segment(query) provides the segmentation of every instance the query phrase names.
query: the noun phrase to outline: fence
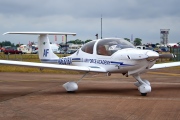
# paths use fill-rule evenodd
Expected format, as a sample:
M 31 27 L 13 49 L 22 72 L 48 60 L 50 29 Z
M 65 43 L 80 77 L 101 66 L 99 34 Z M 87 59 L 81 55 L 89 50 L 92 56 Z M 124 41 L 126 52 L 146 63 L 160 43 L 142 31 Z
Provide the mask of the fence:
M 39 61 L 39 57 L 38 54 L 5 54 L 2 52 L 0 52 L 0 59 L 6 60 L 10 60 L 23 61 L 35 61 L 33 60 L 38 61 Z M 69 55 L 67 54 L 57 54 L 57 56 L 61 57 L 65 57 Z
M 173 61 L 180 61 L 180 48 L 179 47 L 177 48 L 170 48 L 170 53 L 174 53 L 172 54 L 176 55 L 176 57 L 170 60 Z
M 39 58 L 37 54 L 12 54 L 8 55 L 10 54 L 5 54 L 1 52 L 0 53 L 0 59 L 13 60 L 23 61 L 24 59 L 25 61 L 28 60 L 26 61 L 33 59 L 38 59 Z M 172 54 L 176 55 L 176 57 L 169 60 L 172 61 L 180 61 L 180 48 L 170 48 L 170 53 L 174 53 Z M 64 57 L 69 55 L 63 54 L 58 54 L 59 57 Z M 161 59 L 160 61 L 162 62 L 164 60 Z

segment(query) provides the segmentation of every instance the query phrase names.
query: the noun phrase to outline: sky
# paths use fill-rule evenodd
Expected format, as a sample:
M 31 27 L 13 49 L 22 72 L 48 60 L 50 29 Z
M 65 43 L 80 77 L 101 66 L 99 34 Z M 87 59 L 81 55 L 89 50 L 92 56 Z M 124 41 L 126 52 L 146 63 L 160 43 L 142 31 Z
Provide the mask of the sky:
M 0 0 L 0 42 L 4 41 L 6 40 L 16 44 L 20 43 L 23 44 L 27 44 L 29 41 L 33 42 L 37 42 L 37 36 L 29 35 L 1 35 L 6 32 L 25 31 L 39 31 L 62 32 L 72 32 L 78 34 L 75 36 L 68 36 L 68 40 L 73 40 L 78 39 L 83 40 L 92 39 L 92 40 L 96 39 L 96 34 L 98 33 L 100 39 L 101 35 L 101 15 L 102 17 L 102 37 L 105 38 L 110 37 L 127 38 L 131 39 L 131 35 L 133 39 L 138 38 L 142 39 L 142 43 L 160 43 L 160 29 L 170 29 L 168 38 L 170 43 L 175 43 L 180 42 L 180 0 L 150 0 L 152 1 L 146 0 L 52 0 Z M 62 42 L 62 36 L 57 36 L 57 41 L 58 43 Z M 54 42 L 54 36 L 50 36 L 50 41 Z

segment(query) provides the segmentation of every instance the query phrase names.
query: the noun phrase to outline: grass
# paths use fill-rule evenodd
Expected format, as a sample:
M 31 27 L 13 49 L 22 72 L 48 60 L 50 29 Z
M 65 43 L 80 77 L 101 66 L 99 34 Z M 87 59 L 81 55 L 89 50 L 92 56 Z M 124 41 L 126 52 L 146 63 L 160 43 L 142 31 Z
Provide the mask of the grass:
M 0 72 L 15 72 L 30 73 L 53 73 L 68 74 L 78 74 L 81 72 L 77 71 L 64 70 L 56 69 L 51 69 L 45 68 L 42 70 L 40 70 L 40 68 L 27 67 L 23 66 L 19 66 L 5 65 L 0 65 Z M 17 60 L 21 61 L 34 62 L 40 62 L 39 59 L 38 55 L 36 54 L 31 54 L 15 55 L 5 55 L 2 53 L 0 53 L 0 59 L 6 59 L 8 58 L 10 60 Z M 63 57 L 65 55 L 58 54 L 59 57 Z
M 4 65 L 3 65 L 0 65 L 0 72 L 15 72 L 30 73 L 53 73 L 68 74 L 78 74 L 82 72 L 76 71 L 63 70 L 57 69 L 50 69 L 46 68 L 42 70 L 41 70 L 38 68 L 27 67 L 21 66 Z M 15 55 L 5 55 L 2 53 L 0 53 L 0 59 L 6 59 L 8 58 L 10 60 L 15 60 L 31 62 L 40 62 L 39 59 L 38 55 L 36 54 L 31 54 Z M 170 62 L 169 59 L 161 59 L 156 63 L 169 62 Z M 180 70 L 180 67 L 173 67 L 173 69 L 177 69 Z M 65 55 L 59 54 L 58 55 L 59 57 L 63 57 Z

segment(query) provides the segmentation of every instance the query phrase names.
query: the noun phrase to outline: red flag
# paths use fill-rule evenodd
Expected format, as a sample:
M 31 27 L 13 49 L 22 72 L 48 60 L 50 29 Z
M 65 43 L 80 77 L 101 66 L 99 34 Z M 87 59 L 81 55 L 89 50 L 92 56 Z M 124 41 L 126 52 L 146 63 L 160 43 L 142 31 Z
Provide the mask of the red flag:
M 31 42 L 29 40 L 29 46 L 31 46 Z
M 64 40 L 64 36 L 62 36 L 62 43 Z
M 55 35 L 55 41 L 57 41 L 57 35 Z

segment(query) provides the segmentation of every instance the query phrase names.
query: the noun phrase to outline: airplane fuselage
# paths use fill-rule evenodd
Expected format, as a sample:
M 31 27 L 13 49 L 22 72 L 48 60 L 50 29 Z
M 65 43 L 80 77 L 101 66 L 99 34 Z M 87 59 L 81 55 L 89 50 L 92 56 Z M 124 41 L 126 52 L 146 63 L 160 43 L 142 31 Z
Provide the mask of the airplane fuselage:
M 98 67 L 104 68 L 106 72 L 119 73 L 127 73 L 129 74 L 140 73 L 144 72 L 144 70 L 148 69 L 154 65 L 155 64 L 155 60 L 153 61 L 149 61 L 145 58 L 146 59 L 136 59 L 130 58 L 132 55 L 128 53 L 134 52 L 135 56 L 138 55 L 143 55 L 150 51 L 148 50 L 141 50 L 134 48 L 130 48 L 132 49 L 127 48 L 127 49 L 120 50 L 116 53 L 110 56 L 104 56 L 100 55 L 90 54 L 84 52 L 80 49 L 75 53 L 67 57 L 60 58 L 58 61 L 58 64 L 68 65 L 81 66 L 88 66 L 93 68 Z M 123 52 L 126 51 L 126 53 Z

